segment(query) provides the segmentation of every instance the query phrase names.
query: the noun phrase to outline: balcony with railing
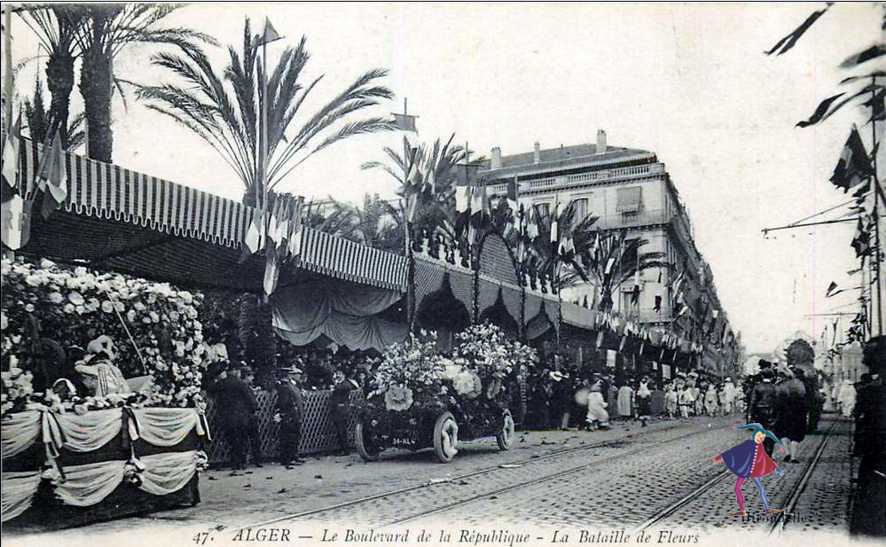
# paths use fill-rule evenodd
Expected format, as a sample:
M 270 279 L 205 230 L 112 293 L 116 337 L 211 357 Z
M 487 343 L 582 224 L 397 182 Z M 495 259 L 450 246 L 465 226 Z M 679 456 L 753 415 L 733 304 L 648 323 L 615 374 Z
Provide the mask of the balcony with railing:
M 660 163 L 647 164 L 608 169 L 603 169 L 570 175 L 549 177 L 520 182 L 520 192 L 541 192 L 553 189 L 566 188 L 588 184 L 646 177 L 665 173 L 665 166 Z M 504 194 L 507 190 L 507 182 L 497 182 L 488 186 L 488 190 L 491 195 Z

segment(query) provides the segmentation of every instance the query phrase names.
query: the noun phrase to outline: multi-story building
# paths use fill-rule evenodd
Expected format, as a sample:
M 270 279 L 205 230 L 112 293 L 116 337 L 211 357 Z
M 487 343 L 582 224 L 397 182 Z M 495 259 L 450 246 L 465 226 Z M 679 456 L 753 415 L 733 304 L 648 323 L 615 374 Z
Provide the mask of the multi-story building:
M 625 231 L 627 239 L 640 238 L 647 242 L 638 249 L 639 254 L 660 253 L 673 268 L 652 268 L 639 272 L 640 292 L 637 301 L 633 297 L 635 278 L 624 284 L 613 296 L 613 311 L 648 325 L 669 326 L 686 339 L 703 343 L 710 340 L 703 359 L 706 368 L 725 375 L 734 363 L 734 359 L 724 359 L 716 339 L 731 332 L 726 315 L 720 304 L 710 270 L 696 247 L 689 215 L 665 166 L 652 151 L 609 146 L 605 131 L 599 130 L 595 144 L 585 144 L 542 149 L 537 142 L 532 152 L 503 156 L 500 148 L 493 148 L 480 173 L 491 196 L 503 196 L 507 190 L 507 184 L 516 178 L 521 199 L 525 199 L 542 209 L 553 210 L 557 202 L 562 207 L 574 202 L 578 219 L 590 215 L 598 218 L 595 226 L 604 232 Z M 595 292 L 592 284 L 582 284 L 562 289 L 563 300 L 583 302 Z M 672 281 L 679 271 L 685 272 L 681 288 L 687 308 L 682 314 L 675 313 Z

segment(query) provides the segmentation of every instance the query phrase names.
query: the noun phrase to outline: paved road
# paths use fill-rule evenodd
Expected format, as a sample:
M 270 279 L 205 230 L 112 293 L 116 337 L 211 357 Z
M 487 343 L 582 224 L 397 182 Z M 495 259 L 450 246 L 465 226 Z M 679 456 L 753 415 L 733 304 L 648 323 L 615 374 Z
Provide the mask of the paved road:
M 514 450 L 499 453 L 492 440 L 467 443 L 452 465 L 436 464 L 428 453 L 388 453 L 380 462 L 365 464 L 356 456 L 316 459 L 291 472 L 274 465 L 242 475 L 211 471 L 200 484 L 204 501 L 197 507 L 104 523 L 53 534 L 18 535 L 9 544 L 36 545 L 96 545 L 95 539 L 141 530 L 166 531 L 172 544 L 190 544 L 197 530 L 210 531 L 214 546 L 229 542 L 241 527 L 288 528 L 290 541 L 319 542 L 323 528 L 396 531 L 457 526 L 477 531 L 492 526 L 514 531 L 526 528 L 572 531 L 569 542 L 576 545 L 580 531 L 620 530 L 635 531 L 657 516 L 662 518 L 650 526 L 651 531 L 688 529 L 703 533 L 731 531 L 769 532 L 771 521 L 744 522 L 735 516 L 734 478 L 712 462 L 710 457 L 744 440 L 748 434 L 734 430 L 735 418 L 698 418 L 684 422 L 662 421 L 642 429 L 635 423 L 620 424 L 608 432 L 533 432 L 521 435 Z M 786 529 L 845 534 L 850 467 L 846 456 L 847 424 L 824 421 L 822 429 L 833 429 L 829 436 L 810 436 L 804 445 L 801 464 L 787 464 L 785 477 L 764 479 L 773 507 L 785 507 L 798 491 Z M 749 510 L 754 514 L 761 509 L 752 484 L 745 487 Z M 807 474 L 808 465 L 820 451 L 818 465 Z M 672 544 L 683 538 L 675 536 L 658 540 Z M 550 543 L 548 534 L 531 538 Z M 484 545 L 500 544 L 493 536 Z

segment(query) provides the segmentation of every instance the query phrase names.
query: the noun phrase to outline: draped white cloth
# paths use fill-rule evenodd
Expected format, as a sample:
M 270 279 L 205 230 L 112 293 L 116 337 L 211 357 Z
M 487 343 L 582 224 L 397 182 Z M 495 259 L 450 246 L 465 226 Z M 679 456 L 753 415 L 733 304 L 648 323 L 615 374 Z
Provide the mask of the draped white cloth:
M 132 410 L 138 422 L 138 434 L 143 440 L 152 445 L 162 447 L 169 447 L 180 443 L 196 426 L 198 434 L 205 435 L 205 431 L 200 421 L 198 412 L 192 408 L 175 408 L 153 407 L 136 409 Z
M 140 489 L 151 494 L 161 496 L 170 494 L 184 487 L 196 472 L 196 451 L 188 451 L 184 452 L 172 452 L 146 456 L 139 458 L 147 469 L 141 474 L 142 482 Z
M 108 409 L 106 410 L 94 410 L 81 415 L 70 413 L 58 415 L 58 422 L 65 437 L 65 448 L 75 452 L 88 452 L 96 450 L 102 447 L 112 440 L 120 432 L 122 425 L 121 409 Z
M 321 282 L 311 282 L 278 289 L 272 299 L 274 310 L 273 324 L 278 333 L 292 344 L 300 346 L 305 345 L 324 335 L 336 342 L 353 350 L 375 349 L 380 350 L 391 344 L 405 340 L 407 325 L 375 317 L 402 297 L 399 292 L 339 281 L 325 279 Z
M 123 480 L 126 461 L 120 460 L 113 460 L 74 466 L 68 466 L 64 468 L 66 480 L 55 485 L 55 493 L 65 504 L 83 507 L 94 505 L 105 499 Z
M 2 488 L 0 488 L 0 513 L 3 523 L 18 516 L 31 506 L 33 496 L 37 491 L 41 478 L 41 472 L 37 470 L 24 472 L 2 472 Z
M 0 423 L 2 431 L 2 458 L 6 459 L 16 455 L 29 447 L 37 440 L 41 430 L 41 415 L 39 411 L 30 410 L 26 411 L 11 413 L 4 417 Z
M 55 493 L 65 504 L 83 507 L 95 505 L 102 501 L 121 484 L 125 476 L 126 461 L 114 460 L 68 467 L 64 468 L 66 480 L 55 485 Z M 140 458 L 146 469 L 141 474 L 142 484 L 138 487 L 143 491 L 160 496 L 169 494 L 182 488 L 196 474 L 196 451 L 188 451 L 157 454 Z M 6 487 L 4 482 L 4 497 Z

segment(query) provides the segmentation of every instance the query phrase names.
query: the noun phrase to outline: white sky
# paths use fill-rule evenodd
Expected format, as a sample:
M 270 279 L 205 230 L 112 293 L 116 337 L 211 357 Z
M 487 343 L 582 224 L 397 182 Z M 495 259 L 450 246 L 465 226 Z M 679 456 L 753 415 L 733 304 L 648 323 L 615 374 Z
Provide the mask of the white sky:
M 834 68 L 845 57 L 878 38 L 880 10 L 872 4 L 837 5 L 785 56 L 771 59 L 762 53 L 822 4 L 581 5 L 477 4 L 193 4 L 169 18 L 169 25 L 187 25 L 240 48 L 244 15 L 259 29 L 266 14 L 291 43 L 305 33 L 312 56 L 305 72 L 308 78 L 326 74 L 315 90 L 314 108 L 370 67 L 389 68 L 387 83 L 398 99 L 376 112 L 400 111 L 404 95 L 418 118 L 420 137 L 429 141 L 455 132 L 457 141 L 488 155 L 491 146 L 501 146 L 504 154 L 529 151 L 537 139 L 544 148 L 594 141 L 598 127 L 606 130 L 610 144 L 652 150 L 664 161 L 689 209 L 698 246 L 711 265 L 721 301 L 749 351 L 768 352 L 798 328 L 817 336 L 825 319 L 804 314 L 848 310 L 855 293 L 824 299 L 825 289 L 832 279 L 842 287 L 859 284 L 845 273 L 858 266 L 849 244 L 854 226 L 846 224 L 779 232 L 764 240 L 760 228 L 786 224 L 847 199 L 827 182 L 852 122 L 860 119 L 860 109 L 846 109 L 818 128 L 794 129 L 794 123 L 809 116 L 820 100 L 835 93 L 839 80 L 848 75 Z M 115 103 L 115 163 L 239 200 L 239 181 L 207 145 L 182 128 L 130 99 L 128 110 Z M 381 158 L 381 147 L 398 143 L 397 135 L 363 136 L 320 153 L 293 174 L 282 189 L 301 195 L 358 201 L 366 191 L 391 196 L 395 187 L 380 173 L 360 171 L 362 161 Z M 121 77 L 146 82 L 168 77 L 148 66 L 150 47 L 127 49 L 114 66 Z M 14 56 L 18 60 L 37 53 L 37 45 L 22 22 L 13 20 Z M 38 64 L 33 62 L 16 81 L 18 92 L 31 93 Z M 73 111 L 82 108 L 75 86 Z M 216 55 L 220 68 L 226 58 Z

